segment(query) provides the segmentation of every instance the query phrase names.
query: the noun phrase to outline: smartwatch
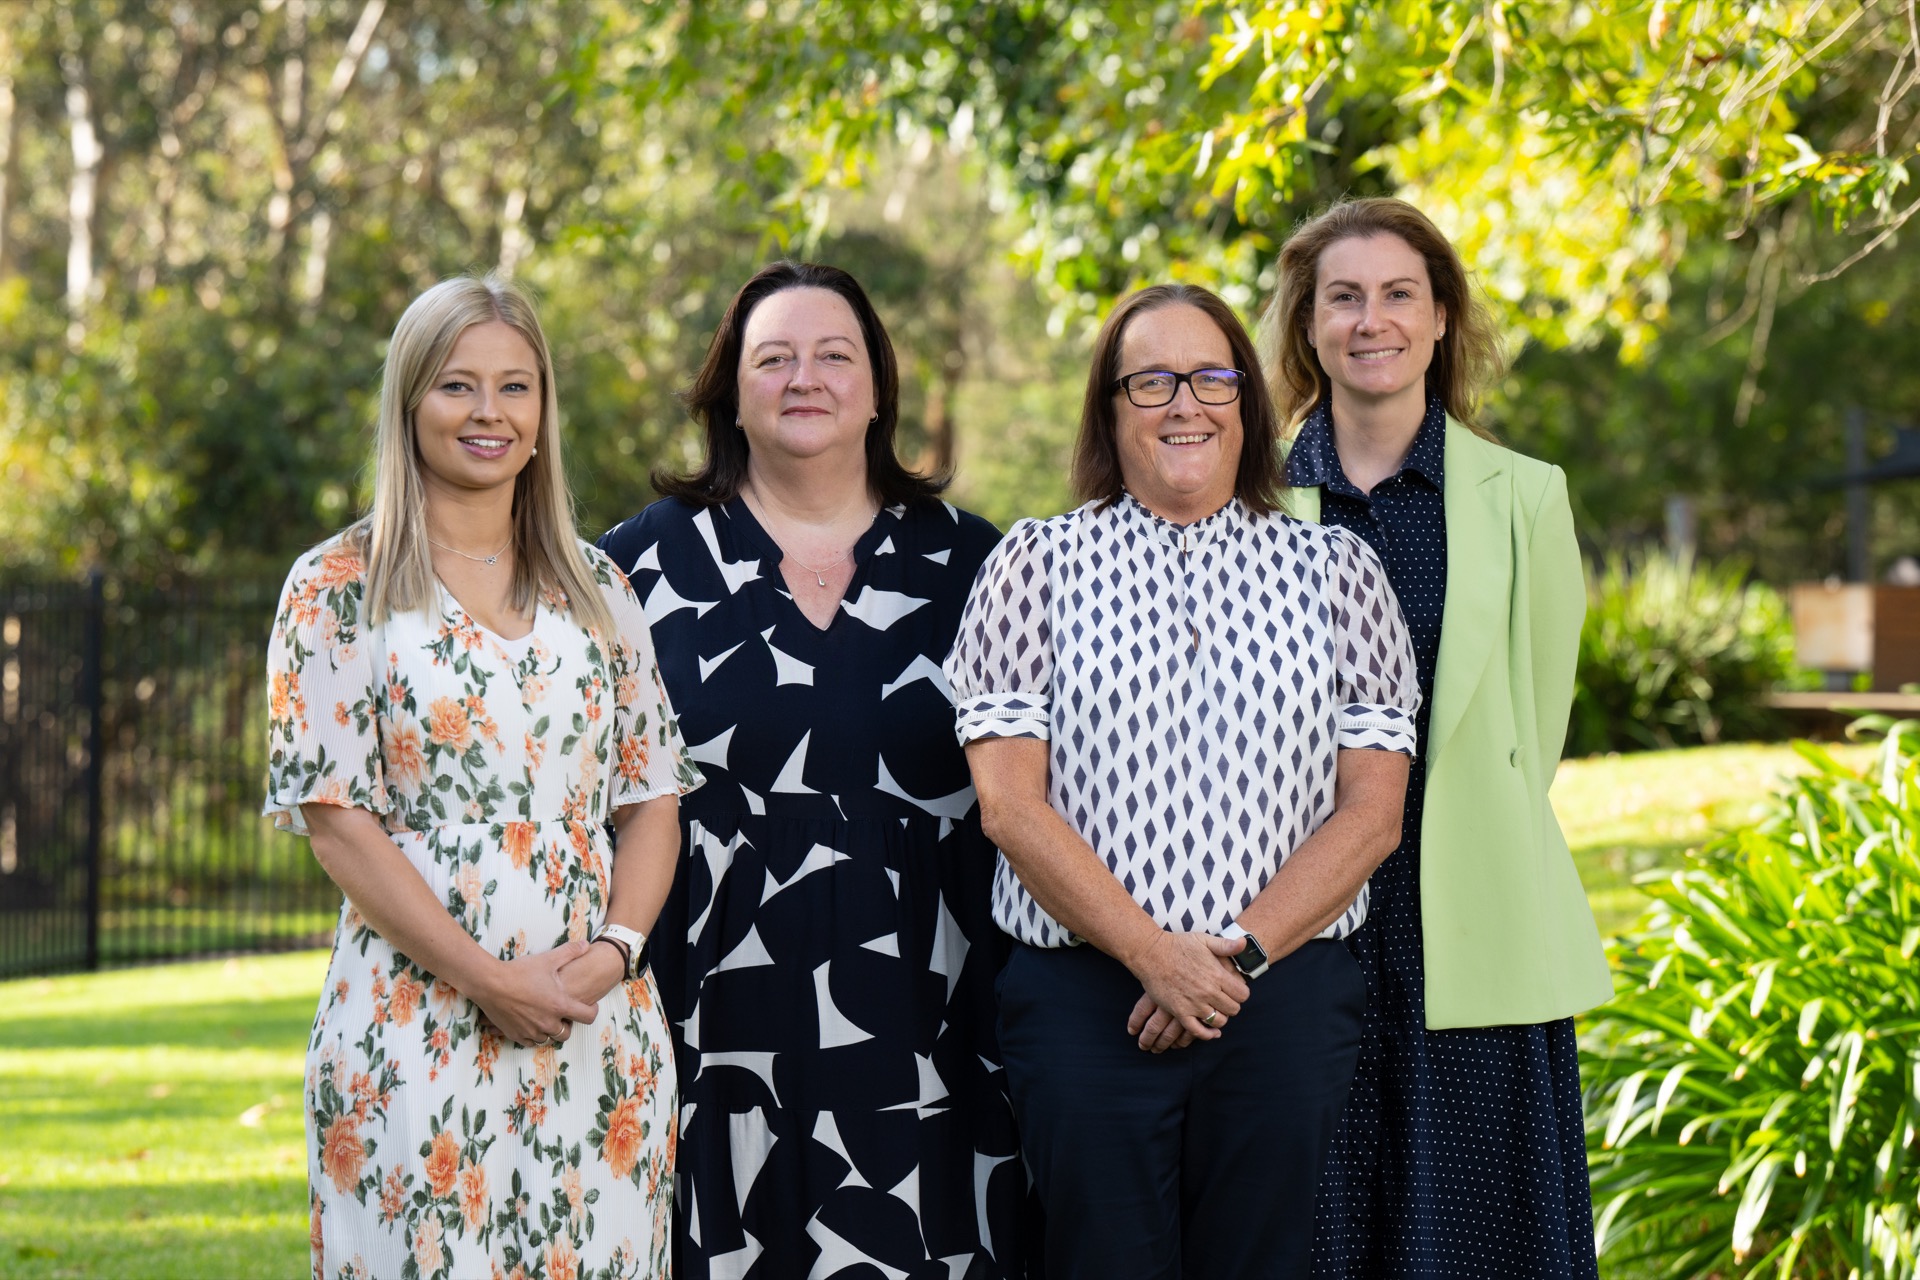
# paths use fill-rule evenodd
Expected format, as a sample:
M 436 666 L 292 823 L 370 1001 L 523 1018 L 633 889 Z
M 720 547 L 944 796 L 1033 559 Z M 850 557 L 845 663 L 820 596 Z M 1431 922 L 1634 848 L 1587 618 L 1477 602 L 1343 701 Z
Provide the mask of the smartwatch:
M 592 941 L 608 941 L 616 945 L 626 956 L 626 977 L 628 981 L 638 980 L 648 964 L 647 936 L 619 924 L 606 923 Z
M 1231 923 L 1220 931 L 1219 936 L 1230 940 L 1237 938 L 1246 940 L 1243 949 L 1230 958 L 1245 978 L 1251 980 L 1264 974 L 1270 966 L 1270 961 L 1264 947 L 1254 935 L 1235 923 Z

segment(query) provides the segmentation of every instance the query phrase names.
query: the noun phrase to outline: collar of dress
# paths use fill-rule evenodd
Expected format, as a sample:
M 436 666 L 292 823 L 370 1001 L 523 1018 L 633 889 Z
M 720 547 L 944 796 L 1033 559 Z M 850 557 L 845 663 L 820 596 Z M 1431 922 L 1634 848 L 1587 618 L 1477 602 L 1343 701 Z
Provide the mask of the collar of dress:
M 1181 551 L 1198 550 L 1229 537 L 1243 526 L 1247 518 L 1246 510 L 1236 496 L 1214 513 L 1185 525 L 1176 524 L 1155 514 L 1130 493 L 1123 491 L 1123 500 L 1114 507 L 1119 515 L 1121 526 Z

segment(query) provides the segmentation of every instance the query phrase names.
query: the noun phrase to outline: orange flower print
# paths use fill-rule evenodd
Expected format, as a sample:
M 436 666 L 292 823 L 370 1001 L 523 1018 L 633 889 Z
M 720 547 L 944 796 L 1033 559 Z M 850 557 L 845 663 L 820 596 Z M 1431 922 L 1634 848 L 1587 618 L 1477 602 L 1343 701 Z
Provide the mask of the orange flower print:
M 525 707 L 530 708 L 545 700 L 549 690 L 549 682 L 545 676 L 531 673 L 520 686 L 522 702 Z
M 629 735 L 620 740 L 618 772 L 621 778 L 630 783 L 643 782 L 649 761 L 649 749 L 645 737 L 638 735 Z
M 578 1280 L 578 1270 L 579 1258 L 570 1239 L 564 1235 L 558 1235 L 548 1244 L 545 1255 L 548 1280 Z
M 454 1189 L 459 1168 L 459 1145 L 457 1140 L 450 1132 L 442 1131 L 434 1136 L 425 1163 L 425 1171 L 431 1195 L 436 1198 L 448 1196 Z
M 313 626 L 320 619 L 321 609 L 317 602 L 317 590 L 313 582 L 309 581 L 304 584 L 298 596 L 289 600 L 287 611 L 290 621 L 296 627 L 304 628 Z
M 459 1202 L 466 1230 L 470 1232 L 477 1231 L 484 1222 L 488 1205 L 488 1193 L 486 1172 L 483 1167 L 469 1163 L 463 1166 L 459 1174 Z
M 417 723 L 405 721 L 382 726 L 381 745 L 388 781 L 404 790 L 418 788 L 425 775 L 426 765 L 422 735 Z
M 390 1007 L 391 1018 L 394 1024 L 400 1026 L 410 1025 L 425 993 L 425 985 L 404 971 L 394 979 Z
M 524 736 L 523 749 L 528 761 L 529 772 L 539 769 L 543 764 L 546 742 L 544 738 L 538 737 L 528 732 Z
M 569 821 L 566 826 L 570 841 L 577 857 L 584 859 L 591 850 L 591 837 L 587 824 L 576 821 Z
M 359 578 L 363 571 L 362 559 L 358 553 L 344 544 L 338 544 L 328 550 L 323 557 L 313 581 L 320 590 L 334 590 Z
M 650 1011 L 653 1006 L 652 994 L 649 985 L 644 978 L 630 981 L 625 984 L 630 1007 L 644 1011 Z
M 504 825 L 503 841 L 505 850 L 514 868 L 523 871 L 530 865 L 536 828 L 534 823 L 510 822 Z
M 324 1238 L 322 1220 L 322 1206 L 318 1196 L 310 1191 L 310 1218 L 309 1243 L 317 1270 L 324 1252 Z
M 337 701 L 334 711 L 334 717 L 338 726 L 345 727 L 350 723 L 351 716 L 347 704 L 343 701 Z
M 552 1088 L 558 1077 L 558 1048 L 552 1044 L 542 1044 L 534 1050 L 534 1079 L 542 1091 Z
M 473 743 L 472 728 L 467 711 L 454 699 L 442 696 L 429 704 L 428 736 L 434 743 L 451 747 L 458 752 L 465 752 Z
M 359 1181 L 366 1157 L 364 1144 L 358 1134 L 358 1119 L 350 1111 L 337 1117 L 328 1127 L 322 1141 L 321 1158 L 322 1167 L 339 1192 L 348 1193 Z
M 628 672 L 620 677 L 615 686 L 615 698 L 617 706 L 630 707 L 635 705 L 639 695 L 639 679 L 634 673 Z
M 375 1093 L 370 1073 L 357 1072 L 351 1077 L 348 1093 L 352 1100 L 354 1117 L 358 1120 L 364 1120 L 368 1115 Z
M 502 1034 L 488 1027 L 483 1027 L 480 1032 L 476 1055 L 476 1074 L 480 1080 L 490 1082 L 503 1040 Z
M 315 788 L 307 802 L 327 804 L 342 807 L 350 807 L 351 801 L 348 786 L 344 779 L 335 777 L 322 780 Z
M 564 872 L 559 858 L 549 857 L 546 863 L 544 883 L 548 897 L 558 896 L 565 887 Z
M 591 904 L 586 893 L 582 890 L 574 896 L 571 904 L 567 929 L 569 941 L 580 941 L 585 939 L 589 929 L 589 916 Z
M 571 1220 L 578 1225 L 584 1217 L 585 1201 L 583 1183 L 581 1173 L 577 1166 L 570 1165 L 562 1173 L 561 1186 L 569 1206 Z
M 497 725 L 488 715 L 483 698 L 469 695 L 464 701 L 464 705 L 476 733 L 497 751 L 502 748 Z
M 294 673 L 275 671 L 272 676 L 270 692 L 270 715 L 276 721 L 283 721 L 290 718 L 292 699 L 298 688 L 298 675 Z
M 404 1212 L 406 1201 L 405 1186 L 398 1168 L 389 1171 L 382 1185 L 380 1196 L 380 1220 L 383 1224 L 395 1221 Z
M 615 1107 L 607 1122 L 607 1129 L 601 1148 L 603 1158 L 607 1160 L 615 1177 L 621 1179 L 628 1178 L 636 1166 L 642 1143 L 640 1098 L 630 1095 L 621 1100 Z
M 478 866 L 473 863 L 464 863 L 454 875 L 454 884 L 469 912 L 476 912 L 483 905 L 484 881 Z
M 429 1215 L 423 1218 L 415 1230 L 413 1244 L 414 1261 L 423 1277 L 436 1275 L 443 1265 L 441 1252 L 443 1229 L 437 1216 Z

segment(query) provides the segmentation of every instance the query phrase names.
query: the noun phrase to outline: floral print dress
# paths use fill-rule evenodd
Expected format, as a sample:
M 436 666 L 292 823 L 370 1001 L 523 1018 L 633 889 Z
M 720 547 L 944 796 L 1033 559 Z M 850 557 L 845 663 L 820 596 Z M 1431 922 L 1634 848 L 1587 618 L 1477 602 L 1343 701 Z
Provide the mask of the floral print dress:
M 504 960 L 550 949 L 598 930 L 608 897 L 611 848 L 603 825 L 614 808 L 699 785 L 656 670 L 646 621 L 626 581 L 601 552 L 585 548 L 617 625 L 611 638 L 575 625 L 558 595 L 542 600 L 529 635 L 509 641 L 482 628 L 441 588 L 436 608 L 394 615 L 376 627 L 364 617 L 361 556 L 338 538 L 303 557 L 289 574 L 270 641 L 269 812 L 282 828 L 305 834 L 300 804 L 359 806 L 377 814 L 397 847 L 478 943 Z M 476 1006 L 385 942 L 347 902 L 307 1052 L 305 1079 L 313 1273 L 317 1280 L 481 1278 L 564 1280 L 666 1276 L 676 1130 L 676 1071 L 652 976 L 617 986 L 601 1001 L 599 1017 L 559 1046 L 520 1047 L 483 1024 Z

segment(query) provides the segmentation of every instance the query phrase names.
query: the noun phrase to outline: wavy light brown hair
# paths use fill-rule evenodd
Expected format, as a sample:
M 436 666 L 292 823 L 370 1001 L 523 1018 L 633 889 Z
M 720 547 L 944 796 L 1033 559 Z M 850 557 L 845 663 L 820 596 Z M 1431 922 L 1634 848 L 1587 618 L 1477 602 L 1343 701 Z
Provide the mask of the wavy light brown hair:
M 436 598 L 426 523 L 427 500 L 415 430 L 415 414 L 462 333 L 475 324 L 501 322 L 516 330 L 535 351 L 541 383 L 541 411 L 537 449 L 515 479 L 511 523 L 514 558 L 510 600 L 515 611 L 530 613 L 543 591 L 558 590 L 578 624 L 613 635 L 613 619 L 579 541 L 562 459 L 558 403 L 550 351 L 530 298 L 515 285 L 491 275 L 450 278 L 423 292 L 403 313 L 390 340 L 383 378 L 374 451 L 373 497 L 366 515 L 347 531 L 347 539 L 365 558 L 369 619 L 378 623 L 395 612 L 429 608 Z
M 1331 395 L 1332 383 L 1307 339 L 1311 330 L 1320 258 L 1330 246 L 1348 239 L 1395 235 L 1424 259 L 1435 301 L 1444 309 L 1446 324 L 1426 373 L 1427 392 L 1441 400 L 1448 415 L 1484 436 L 1492 437 L 1476 420 L 1481 393 L 1502 371 L 1505 361 L 1498 333 L 1455 248 L 1425 214 L 1408 202 L 1390 196 L 1340 200 L 1296 228 L 1283 247 L 1279 259 L 1279 289 L 1262 317 L 1260 349 L 1272 378 L 1272 396 L 1286 428 L 1295 430 L 1313 408 Z
M 650 476 L 656 492 L 707 508 L 733 500 L 746 478 L 749 450 L 746 434 L 738 428 L 740 362 L 746 324 L 753 311 L 768 298 L 789 289 L 816 288 L 830 291 L 845 300 L 859 322 L 874 381 L 876 417 L 864 436 L 868 487 L 886 505 L 938 498 L 949 483 L 945 476 L 930 477 L 908 470 L 896 455 L 894 442 L 899 420 L 899 367 L 888 333 L 863 288 L 849 272 L 828 265 L 779 261 L 762 268 L 735 295 L 715 332 L 702 365 L 681 398 L 704 432 L 705 456 L 701 466 L 687 474 L 660 466 Z
M 1244 373 L 1239 401 L 1243 438 L 1234 494 L 1249 510 L 1263 515 L 1277 510 L 1285 482 L 1276 447 L 1277 422 L 1272 399 L 1254 343 L 1229 305 L 1209 290 L 1193 284 L 1173 283 L 1150 286 L 1128 296 L 1113 308 L 1096 339 L 1071 470 L 1072 489 L 1081 502 L 1096 501 L 1103 507 L 1118 501 L 1124 487 L 1116 435 L 1118 419 L 1116 380 L 1120 377 L 1121 345 L 1131 322 L 1150 312 L 1177 305 L 1193 306 L 1211 318 L 1227 340 L 1235 366 Z

